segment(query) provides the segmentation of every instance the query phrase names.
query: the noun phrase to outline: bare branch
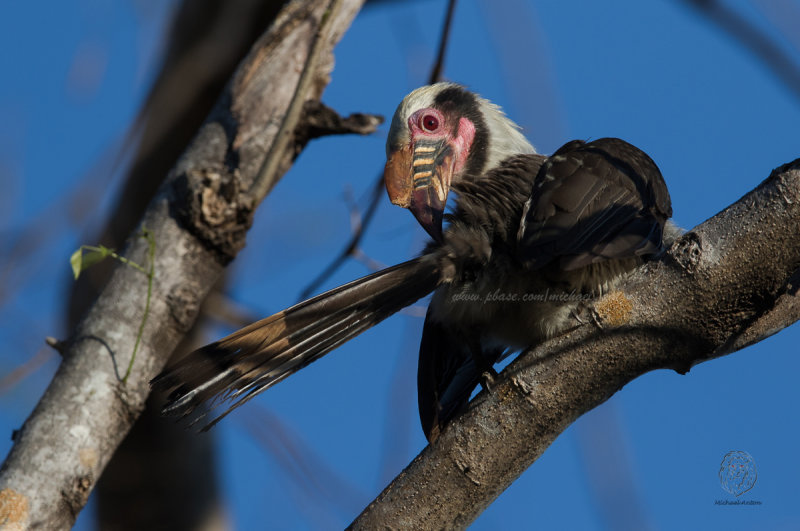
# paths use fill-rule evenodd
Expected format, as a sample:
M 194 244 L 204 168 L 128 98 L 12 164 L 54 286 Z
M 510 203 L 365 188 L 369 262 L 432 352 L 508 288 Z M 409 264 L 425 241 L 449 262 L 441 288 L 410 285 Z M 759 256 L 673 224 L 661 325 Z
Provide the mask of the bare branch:
M 364 493 L 338 474 L 287 424 L 267 408 L 254 404 L 241 422 L 242 427 L 272 456 L 290 481 L 303 491 L 304 495 L 299 507 L 304 513 L 321 511 L 320 502 L 328 502 L 330 506 L 342 509 L 357 510 L 359 504 L 358 500 L 364 499 Z
M 344 262 L 351 257 L 356 257 L 359 250 L 359 246 L 374 217 L 380 199 L 383 194 L 383 173 L 379 172 L 373 186 L 368 205 L 362 218 L 362 222 L 339 254 L 317 277 L 313 279 L 301 293 L 300 299 L 306 299 L 316 292 L 320 286 L 338 270 Z M 456 0 L 449 0 L 448 6 L 444 21 L 436 58 L 431 70 L 428 82 L 431 84 L 441 80 L 445 56 Z
M 253 312 L 248 309 L 234 300 L 225 293 L 215 288 L 207 296 L 203 308 L 203 316 L 218 322 L 232 329 L 237 329 L 248 325 L 260 319 L 260 315 Z
M 334 110 L 317 100 L 305 101 L 302 115 L 297 126 L 294 131 L 295 137 L 295 145 L 304 146 L 312 139 L 329 135 L 352 134 L 368 135 L 374 133 L 377 128 L 384 120 L 383 116 L 361 113 L 355 113 L 343 118 Z
M 436 60 L 433 66 L 428 80 L 428 84 L 433 84 L 441 80 L 447 46 L 449 39 L 449 35 L 456 3 L 456 0 L 449 0 L 447 9 L 441 33 Z
M 765 16 L 780 32 L 783 38 L 787 40 L 792 46 L 796 52 L 800 51 L 800 37 L 796 30 L 796 23 L 800 18 L 800 6 L 792 0 L 755 0 L 755 3 L 760 9 Z
M 768 66 L 783 84 L 794 93 L 795 97 L 800 97 L 800 67 L 776 44 L 772 38 L 761 31 L 749 20 L 718 0 L 683 0 L 683 2 L 694 8 L 703 15 L 746 47 L 767 66 Z
M 348 243 L 339 254 L 317 277 L 313 279 L 301 293 L 300 298 L 303 299 L 307 298 L 312 294 L 329 278 L 336 272 L 347 259 L 351 257 L 358 248 L 367 228 L 371 223 L 384 190 L 383 177 L 381 172 L 375 182 L 370 197 L 369 203 L 361 219 L 361 222 Z
M 202 299 L 244 243 L 244 237 L 258 199 L 248 193 L 267 153 L 281 159 L 279 173 L 287 168 L 295 153 L 290 141 L 284 151 L 271 150 L 277 136 L 274 124 L 283 122 L 319 28 L 323 20 L 327 21 L 324 43 L 319 44 L 313 80 L 300 95 L 305 100 L 319 98 L 332 67 L 332 49 L 361 7 L 362 0 L 339 0 L 340 8 L 326 17 L 328 1 L 302 0 L 289 3 L 241 64 L 215 108 L 147 208 L 140 225 L 152 230 L 156 243 L 155 278 L 150 314 L 128 384 L 123 386 L 115 374 L 115 366 L 127 366 L 136 337 L 146 294 L 140 273 L 129 267 L 116 267 L 110 281 L 72 335 L 62 363 L 48 389 L 20 431 L 0 473 L 0 522 L 10 526 L 62 529 L 72 525 L 110 457 L 144 407 L 149 391 L 148 381 L 158 373 L 197 315 Z M 144 262 L 147 242 L 132 236 L 123 254 L 133 261 Z
M 8 373 L 0 377 L 0 394 L 6 393 L 29 375 L 38 369 L 53 357 L 53 353 L 47 348 L 43 347 L 32 357 Z M 63 344 L 54 338 L 47 338 L 47 344 L 61 353 L 59 346 L 63 348 Z M 56 343 L 50 343 L 51 340 Z
M 593 305 L 603 329 L 589 323 L 533 348 L 509 365 L 491 393 L 480 393 L 463 416 L 452 423 L 435 443 L 424 450 L 351 525 L 351 529 L 400 528 L 464 528 L 544 452 L 557 436 L 581 415 L 600 404 L 633 379 L 654 369 L 671 368 L 682 373 L 697 363 L 727 354 L 770 335 L 800 318 L 797 284 L 800 266 L 800 159 L 775 170 L 762 184 L 733 205 L 681 237 L 660 261 L 652 262 L 631 276 L 621 290 L 599 300 Z

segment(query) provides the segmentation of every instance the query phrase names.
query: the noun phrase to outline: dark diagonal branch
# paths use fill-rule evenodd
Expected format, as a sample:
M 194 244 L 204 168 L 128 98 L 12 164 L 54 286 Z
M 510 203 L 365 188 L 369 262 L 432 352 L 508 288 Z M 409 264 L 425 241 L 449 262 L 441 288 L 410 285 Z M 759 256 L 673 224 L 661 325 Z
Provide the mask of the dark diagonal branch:
M 694 8 L 700 13 L 746 47 L 769 68 L 788 89 L 792 91 L 796 98 L 800 98 L 800 65 L 794 62 L 788 54 L 784 52 L 776 42 L 745 17 L 737 13 L 730 7 L 717 0 L 681 0 L 685 3 Z
M 668 368 L 684 373 L 697 363 L 728 354 L 775 333 L 800 319 L 798 288 L 800 270 L 800 159 L 775 170 L 761 185 L 734 204 L 680 238 L 660 261 L 652 262 L 631 276 L 620 290 L 593 303 L 600 329 L 591 322 L 526 352 L 505 369 L 491 393 L 480 393 L 463 416 L 452 423 L 435 443 L 424 450 L 351 525 L 352 529 L 420 529 L 465 528 L 501 493 L 579 416 L 600 404 L 633 379 L 651 370 Z
M 379 172 L 371 192 L 368 205 L 365 209 L 361 224 L 352 234 L 350 239 L 340 252 L 326 268 L 306 286 L 299 296 L 301 300 L 309 297 L 317 291 L 321 285 L 325 282 L 350 258 L 355 256 L 359 251 L 360 244 L 366 232 L 371 225 L 380 200 L 383 195 L 383 173 Z M 449 0 L 438 47 L 437 55 L 428 80 L 429 85 L 441 80 L 445 57 L 456 0 Z
M 434 84 L 442 79 L 442 73 L 444 66 L 447 45 L 449 41 L 450 30 L 452 25 L 452 21 L 456 3 L 456 0 L 449 0 L 447 9 L 441 33 L 436 59 L 429 75 L 428 84 Z
M 339 269 L 344 262 L 354 255 L 359 246 L 367 228 L 371 223 L 384 190 L 383 177 L 382 172 L 376 180 L 371 191 L 369 202 L 361 219 L 361 222 L 353 232 L 351 238 L 347 244 L 335 259 L 315 278 L 310 282 L 300 295 L 300 299 L 305 299 L 317 291 L 319 287 Z

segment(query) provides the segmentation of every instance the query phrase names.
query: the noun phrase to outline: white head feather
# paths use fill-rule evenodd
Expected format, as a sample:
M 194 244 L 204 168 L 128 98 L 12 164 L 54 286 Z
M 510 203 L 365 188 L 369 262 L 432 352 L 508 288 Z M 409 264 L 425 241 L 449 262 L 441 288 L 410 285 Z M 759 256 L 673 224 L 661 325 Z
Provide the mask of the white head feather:
M 484 171 L 495 167 L 503 160 L 511 156 L 521 154 L 535 154 L 536 150 L 523 135 L 519 126 L 507 117 L 500 107 L 474 93 L 480 111 L 488 131 L 487 147 L 487 160 Z M 421 87 L 408 94 L 398 106 L 392 120 L 387 141 L 387 156 L 408 143 L 410 139 L 408 128 L 408 118 L 415 112 L 420 109 L 434 106 L 437 95 L 446 89 L 453 88 L 466 89 L 459 84 L 447 82 L 442 82 Z

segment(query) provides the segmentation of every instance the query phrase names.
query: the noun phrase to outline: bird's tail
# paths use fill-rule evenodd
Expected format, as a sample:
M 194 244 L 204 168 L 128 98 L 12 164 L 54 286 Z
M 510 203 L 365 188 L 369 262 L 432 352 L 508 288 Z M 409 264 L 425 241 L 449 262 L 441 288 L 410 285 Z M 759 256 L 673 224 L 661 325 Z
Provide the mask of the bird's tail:
M 436 287 L 439 277 L 436 262 L 424 256 L 377 272 L 334 289 L 250 325 L 218 341 L 194 351 L 155 378 L 150 384 L 169 393 L 168 401 L 161 413 L 185 417 L 204 404 L 210 406 L 192 421 L 202 420 L 208 412 L 225 402 L 231 405 L 204 427 L 204 432 L 238 406 L 386 318 L 428 294 Z

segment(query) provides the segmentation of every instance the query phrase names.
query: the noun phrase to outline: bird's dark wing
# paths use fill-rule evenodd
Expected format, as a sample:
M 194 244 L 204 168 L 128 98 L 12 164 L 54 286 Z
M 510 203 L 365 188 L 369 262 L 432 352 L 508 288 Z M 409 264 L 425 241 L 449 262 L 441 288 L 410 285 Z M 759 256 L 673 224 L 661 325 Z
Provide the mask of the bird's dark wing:
M 246 327 L 220 340 L 191 353 L 163 372 L 150 383 L 154 387 L 169 393 L 168 402 L 161 413 L 185 417 L 202 405 L 214 406 L 226 401 L 233 403 L 203 429 L 208 429 L 225 415 L 254 396 L 309 364 L 340 345 L 432 291 L 438 283 L 439 275 L 436 263 L 424 256 L 372 274 L 329 291 Z M 201 420 L 207 412 L 203 410 L 194 422 Z
M 529 268 L 538 269 L 557 259 L 561 269 L 570 270 L 606 260 L 651 255 L 660 252 L 663 226 L 672 213 L 669 195 L 661 173 L 650 157 L 631 144 L 616 138 L 604 138 L 592 142 L 574 141 L 567 143 L 548 158 L 536 176 L 531 195 L 525 206 L 517 238 L 518 256 Z
M 421 424 L 426 437 L 431 442 L 435 441 L 448 422 L 466 408 L 471 394 L 480 381 L 483 372 L 497 362 L 503 353 L 502 349 L 474 353 L 472 349 L 480 349 L 478 338 L 470 344 L 469 334 L 451 328 L 433 319 L 429 308 L 425 321 L 420 347 L 417 379 L 419 412 Z M 477 368 L 475 354 L 482 358 L 486 366 Z

